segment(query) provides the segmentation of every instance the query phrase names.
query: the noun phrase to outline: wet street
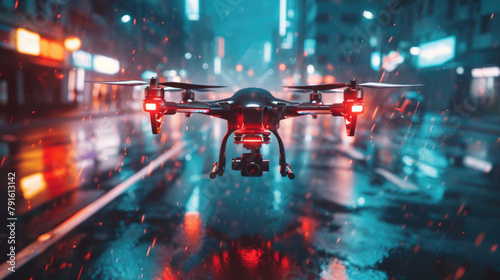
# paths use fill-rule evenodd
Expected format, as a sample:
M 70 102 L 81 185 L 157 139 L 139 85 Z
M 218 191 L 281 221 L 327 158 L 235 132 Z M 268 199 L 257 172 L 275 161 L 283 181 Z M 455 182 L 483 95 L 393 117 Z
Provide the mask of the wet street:
M 43 121 L 38 123 L 3 127 L 0 145 L 3 177 L 10 169 L 16 172 L 17 187 L 16 272 L 10 273 L 2 266 L 1 277 L 12 279 L 348 279 L 500 279 L 500 189 L 500 149 L 499 136 L 488 132 L 447 126 L 439 117 L 426 116 L 420 124 L 375 123 L 370 114 L 362 115 L 356 138 L 346 138 L 342 119 L 330 117 L 314 119 L 309 116 L 282 121 L 279 130 L 286 146 L 287 159 L 296 175 L 295 181 L 280 177 L 278 146 L 274 137 L 262 153 L 265 159 L 270 159 L 270 170 L 260 178 L 241 177 L 238 171 L 226 170 L 225 176 L 210 180 L 209 175 L 213 162 L 217 160 L 221 140 L 226 130 L 225 121 L 197 115 L 188 118 L 183 115 L 166 116 L 161 135 L 152 135 L 147 114 L 139 112 L 130 114 Z M 227 162 L 241 155 L 243 147 L 234 145 L 231 136 L 227 150 Z

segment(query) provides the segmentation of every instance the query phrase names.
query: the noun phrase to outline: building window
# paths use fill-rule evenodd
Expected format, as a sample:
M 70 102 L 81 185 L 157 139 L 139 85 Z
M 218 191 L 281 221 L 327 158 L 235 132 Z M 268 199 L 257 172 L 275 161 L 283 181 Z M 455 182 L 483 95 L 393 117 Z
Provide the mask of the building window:
M 481 33 L 485 33 L 490 32 L 491 26 L 491 15 L 483 15 L 481 18 L 480 34 Z

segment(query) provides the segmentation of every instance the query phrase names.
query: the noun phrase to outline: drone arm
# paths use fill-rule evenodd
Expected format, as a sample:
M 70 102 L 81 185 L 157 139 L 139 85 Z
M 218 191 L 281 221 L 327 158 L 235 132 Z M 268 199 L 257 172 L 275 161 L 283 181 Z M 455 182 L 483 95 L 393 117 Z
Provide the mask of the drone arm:
M 211 110 L 210 111 L 210 106 L 208 103 L 200 102 L 190 102 L 188 103 L 177 103 L 177 108 L 176 113 L 194 113 L 209 114 Z
M 310 103 L 301 103 L 295 104 L 286 108 L 285 118 L 287 118 L 305 115 L 326 114 L 330 114 L 334 116 L 344 116 L 344 106 L 342 103 L 338 103 L 327 105 L 321 105 Z

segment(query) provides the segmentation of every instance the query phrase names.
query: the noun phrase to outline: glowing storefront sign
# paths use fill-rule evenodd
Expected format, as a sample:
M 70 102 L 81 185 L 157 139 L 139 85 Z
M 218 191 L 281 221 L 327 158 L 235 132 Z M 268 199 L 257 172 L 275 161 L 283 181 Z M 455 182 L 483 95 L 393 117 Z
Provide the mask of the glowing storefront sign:
M 186 15 L 188 19 L 192 21 L 196 21 L 199 20 L 200 15 L 199 6 L 199 0 L 186 0 L 186 5 L 185 7 L 186 11 Z
M 500 75 L 500 68 L 498 67 L 487 67 L 483 68 L 476 68 L 472 69 L 471 73 L 474 78 L 482 78 L 499 77 Z
M 451 60 L 455 57 L 456 36 L 451 36 L 446 38 L 431 42 L 420 45 L 420 53 L 418 57 L 417 67 L 421 68 L 441 65 Z
M 93 67 L 94 71 L 105 74 L 115 74 L 119 72 L 120 70 L 120 65 L 118 60 L 108 57 L 100 55 L 94 55 L 93 60 Z
M 74 66 L 80 67 L 86 69 L 92 69 L 92 54 L 89 53 L 84 51 L 78 50 L 79 51 L 75 51 L 72 53 L 73 63 L 76 65 Z
M 26 54 L 35 55 L 37 56 L 40 55 L 40 35 L 36 33 L 20 28 L 18 28 L 16 32 L 16 47 L 18 51 L 18 52 Z

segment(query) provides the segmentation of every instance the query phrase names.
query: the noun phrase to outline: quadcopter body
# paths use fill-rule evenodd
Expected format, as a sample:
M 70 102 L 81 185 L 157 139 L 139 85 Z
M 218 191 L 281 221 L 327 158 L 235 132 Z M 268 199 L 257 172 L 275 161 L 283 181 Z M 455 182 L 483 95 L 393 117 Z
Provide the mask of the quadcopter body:
M 259 88 L 249 88 L 241 89 L 229 98 L 212 101 L 196 101 L 194 91 L 206 91 L 221 86 L 210 86 L 172 82 L 159 82 L 157 78 L 151 78 L 150 82 L 140 81 L 128 81 L 98 82 L 99 83 L 133 86 L 142 85 L 148 85 L 145 89 L 145 97 L 143 103 L 144 111 L 150 114 L 151 125 L 153 134 L 159 134 L 164 116 L 179 113 L 184 113 L 188 116 L 193 113 L 208 115 L 226 120 L 229 128 L 222 140 L 219 157 L 219 161 L 214 163 L 209 177 L 213 179 L 224 174 L 226 159 L 226 146 L 230 135 L 234 134 L 234 144 L 242 144 L 249 152 L 244 154 L 240 157 L 232 159 L 231 165 L 232 169 L 241 171 L 241 176 L 254 177 L 259 177 L 269 170 L 269 160 L 263 159 L 259 148 L 271 142 L 271 133 L 275 136 L 279 144 L 280 154 L 279 162 L 281 176 L 294 179 L 295 175 L 286 160 L 284 144 L 278 132 L 279 125 L 281 120 L 299 116 L 308 115 L 328 114 L 334 116 L 344 117 L 347 136 L 354 136 L 358 115 L 365 111 L 365 104 L 363 100 L 363 88 L 390 88 L 416 86 L 423 85 L 399 85 L 376 83 L 358 84 L 354 78 L 349 84 L 330 84 L 306 86 L 294 86 L 289 88 L 310 94 L 309 102 L 293 102 L 276 98 L 269 91 Z M 326 104 L 322 103 L 322 93 L 343 92 L 344 99 L 342 103 Z M 177 103 L 165 100 L 165 91 L 180 91 L 183 90 L 181 103 Z

